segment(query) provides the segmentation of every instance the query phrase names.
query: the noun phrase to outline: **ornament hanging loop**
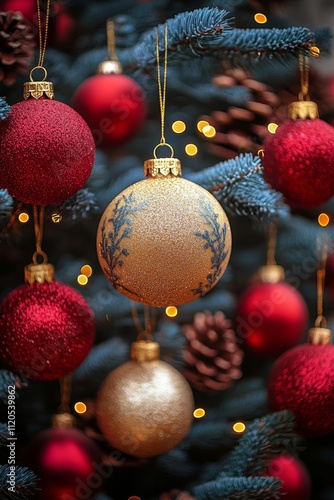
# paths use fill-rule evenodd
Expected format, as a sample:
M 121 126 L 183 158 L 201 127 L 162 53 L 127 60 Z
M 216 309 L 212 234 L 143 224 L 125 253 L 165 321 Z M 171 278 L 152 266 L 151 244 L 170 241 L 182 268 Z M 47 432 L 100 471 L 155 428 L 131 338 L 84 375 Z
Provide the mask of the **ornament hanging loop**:
M 42 70 L 44 73 L 44 78 L 43 76 L 42 80 L 37 80 L 40 82 L 44 82 L 46 80 L 47 76 L 47 71 L 45 67 L 40 65 L 38 65 L 31 69 L 30 74 L 30 81 L 33 82 L 38 82 L 33 79 L 33 74 L 35 70 Z
M 36 250 L 33 255 L 32 258 L 33 264 L 37 265 L 40 264 L 46 264 L 48 263 L 48 259 L 47 255 L 44 251 L 40 250 Z M 38 262 L 38 257 L 40 257 L 43 259 L 42 262 Z
M 318 328 L 327 328 L 327 322 L 326 318 L 322 315 L 318 315 L 315 321 L 315 327 Z
M 155 147 L 153 151 L 153 155 L 156 160 L 158 158 L 156 153 L 157 153 L 158 148 L 162 147 L 166 147 L 169 148 L 171 153 L 170 158 L 173 158 L 174 156 L 174 151 L 173 147 L 169 144 L 165 142 L 161 142 L 156 146 Z

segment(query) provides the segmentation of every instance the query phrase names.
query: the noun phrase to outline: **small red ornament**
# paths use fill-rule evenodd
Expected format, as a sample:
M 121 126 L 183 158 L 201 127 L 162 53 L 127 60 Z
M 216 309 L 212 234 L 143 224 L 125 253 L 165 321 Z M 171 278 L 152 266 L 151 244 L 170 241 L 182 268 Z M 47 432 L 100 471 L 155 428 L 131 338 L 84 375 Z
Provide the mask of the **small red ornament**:
M 12 106 L 12 112 L 8 118 L 0 122 L 0 148 L 1 152 L 0 175 L 0 186 L 7 189 L 13 197 L 23 202 L 35 205 L 47 205 L 61 202 L 70 197 L 84 185 L 90 175 L 94 161 L 95 149 L 94 141 L 88 126 L 79 114 L 70 107 L 59 101 L 41 98 L 37 100 L 31 97 L 27 100 L 20 102 Z
M 269 377 L 268 386 L 269 405 L 272 411 L 277 411 L 285 409 L 292 411 L 295 415 L 297 432 L 304 436 L 319 436 L 331 434 L 334 430 L 334 346 L 330 344 L 310 344 L 297 346 L 282 355 L 273 366 Z M 330 330 L 317 328 L 310 330 L 327 330 L 329 339 L 331 334 Z
M 8 11 L 21 12 L 25 18 L 36 25 L 37 25 L 37 15 L 36 0 L 1 0 L 0 11 Z
M 271 186 L 283 194 L 287 203 L 296 208 L 307 208 L 316 206 L 325 202 L 334 195 L 334 151 L 333 147 L 334 137 L 334 130 L 332 126 L 317 117 L 318 113 L 316 104 L 310 101 L 298 101 L 290 104 L 289 112 L 290 118 L 278 127 L 276 133 L 268 137 L 264 145 L 265 154 L 263 159 L 264 177 Z
M 35 436 L 24 451 L 22 463 L 34 471 L 40 480 L 34 495 L 34 500 L 87 499 L 93 499 L 106 478 L 110 475 L 112 469 L 102 463 L 102 456 L 98 447 L 80 431 L 73 429 L 61 429 L 56 428 L 46 430 Z
M 92 346 L 95 335 L 95 330 L 92 311 L 86 301 L 75 289 L 55 281 L 48 282 L 24 284 L 15 289 L 5 298 L 0 307 L 0 357 L 4 364 L 12 370 L 21 374 L 32 380 L 51 380 L 60 378 L 71 372 L 78 367 L 87 355 Z M 36 266 L 50 266 L 48 263 Z
M 279 478 L 282 482 L 279 492 L 285 500 L 309 500 L 311 497 L 311 479 L 308 471 L 301 460 L 291 455 L 281 455 L 270 459 L 266 473 L 267 476 Z
M 244 292 L 238 303 L 236 314 L 236 332 L 239 338 L 250 352 L 262 357 L 271 357 L 280 355 L 288 349 L 296 345 L 301 339 L 306 330 L 308 323 L 308 312 L 306 304 L 300 293 L 286 282 L 270 283 L 259 282 L 252 285 Z
M 73 107 L 78 111 L 88 124 L 94 137 L 96 146 L 107 146 L 118 147 L 133 137 L 141 128 L 146 117 L 147 108 L 145 98 L 142 90 L 134 80 L 123 74 L 98 74 L 91 77 L 82 83 L 75 92 L 72 103 Z

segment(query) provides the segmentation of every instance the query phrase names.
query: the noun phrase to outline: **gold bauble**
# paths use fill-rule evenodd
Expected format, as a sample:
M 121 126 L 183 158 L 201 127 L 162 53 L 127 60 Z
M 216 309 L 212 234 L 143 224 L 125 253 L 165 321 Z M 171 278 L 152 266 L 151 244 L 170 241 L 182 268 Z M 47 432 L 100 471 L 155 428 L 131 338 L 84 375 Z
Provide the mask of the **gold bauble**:
M 97 253 L 102 270 L 117 290 L 135 301 L 155 307 L 164 307 L 190 302 L 202 296 L 215 286 L 223 274 L 228 263 L 231 250 L 231 232 L 228 219 L 221 205 L 207 190 L 192 182 L 175 175 L 175 167 L 163 173 L 153 165 L 153 168 L 147 168 L 148 174 L 147 178 L 130 186 L 114 198 L 103 213 L 99 224 L 97 238 Z M 171 159 L 158 159 L 145 162 L 166 162 Z M 172 165 L 179 160 L 172 159 Z
M 138 457 L 149 457 L 164 453 L 175 447 L 187 435 L 193 419 L 194 402 L 192 392 L 186 379 L 172 366 L 158 359 L 157 343 L 153 342 L 142 341 L 134 343 L 132 351 L 132 360 L 120 366 L 110 373 L 102 385 L 97 398 L 97 421 L 103 434 L 111 445 L 122 452 Z

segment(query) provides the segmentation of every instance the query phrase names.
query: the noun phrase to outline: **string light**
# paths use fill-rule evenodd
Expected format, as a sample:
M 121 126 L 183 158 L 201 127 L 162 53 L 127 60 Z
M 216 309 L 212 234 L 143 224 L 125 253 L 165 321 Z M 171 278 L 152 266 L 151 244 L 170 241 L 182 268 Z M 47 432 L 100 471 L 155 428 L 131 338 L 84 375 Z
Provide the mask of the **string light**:
M 74 409 L 77 413 L 82 414 L 86 412 L 87 408 L 87 406 L 82 402 L 78 402 L 74 404 Z
M 206 413 L 204 409 L 202 408 L 198 408 L 194 410 L 193 414 L 194 418 L 202 418 L 204 417 Z
M 29 221 L 29 215 L 27 213 L 23 212 L 20 213 L 18 218 L 21 223 L 25 223 Z
M 82 274 L 80 274 L 77 278 L 77 282 L 81 285 L 83 286 L 87 284 L 88 283 L 88 279 L 86 275 Z
M 315 46 L 313 46 L 310 48 L 310 52 L 312 56 L 317 58 L 318 57 L 320 56 L 320 51 L 319 47 Z
M 190 156 L 195 156 L 197 154 L 198 150 L 197 146 L 194 144 L 190 143 L 185 146 L 185 152 Z
M 53 213 L 51 216 L 52 221 L 55 223 L 60 223 L 62 220 L 62 216 L 58 213 Z
M 92 276 L 92 267 L 89 265 L 83 265 L 81 268 L 81 273 L 85 275 L 85 276 L 89 278 L 90 277 Z
M 318 222 L 320 226 L 325 227 L 329 224 L 330 220 L 329 216 L 325 213 L 320 213 L 318 217 Z
M 216 129 L 212 126 L 208 124 L 209 125 L 204 126 L 202 130 L 202 133 L 207 137 L 214 137 L 216 134 Z
M 267 128 L 270 133 L 275 134 L 278 127 L 278 124 L 272 122 L 268 124 Z
M 267 18 L 265 14 L 261 13 L 256 13 L 254 16 L 254 20 L 259 24 L 263 24 L 267 23 Z
M 246 429 L 246 425 L 242 422 L 236 422 L 233 426 L 233 428 L 234 432 L 239 433 L 243 433 Z
M 197 124 L 197 129 L 201 132 L 203 132 L 203 128 L 206 126 L 210 125 L 209 124 L 206 120 L 200 120 Z
M 169 317 L 173 317 L 177 316 L 178 312 L 178 309 L 174 306 L 168 306 L 165 310 L 166 315 Z
M 186 129 L 186 125 L 183 121 L 179 120 L 177 120 L 172 124 L 172 128 L 173 132 L 178 133 L 178 134 L 183 133 Z

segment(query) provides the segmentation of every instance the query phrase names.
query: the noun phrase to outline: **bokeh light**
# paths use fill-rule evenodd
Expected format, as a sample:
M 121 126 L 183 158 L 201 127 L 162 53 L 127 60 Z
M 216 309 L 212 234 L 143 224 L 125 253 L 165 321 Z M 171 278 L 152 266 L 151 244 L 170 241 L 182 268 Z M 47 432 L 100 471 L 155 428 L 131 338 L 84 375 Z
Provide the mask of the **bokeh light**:
M 18 218 L 21 223 L 25 223 L 29 221 L 29 215 L 27 213 L 23 212 L 20 213 Z
M 243 433 L 246 429 L 246 427 L 244 423 L 242 422 L 236 422 L 233 426 L 233 428 L 234 432 L 239 433 Z
M 267 23 L 268 20 L 265 14 L 261 13 L 256 13 L 254 16 L 254 20 L 259 24 L 263 24 Z
M 206 412 L 205 411 L 203 408 L 198 408 L 194 410 L 193 415 L 196 418 L 202 418 L 204 417 Z
M 186 129 L 186 125 L 183 121 L 179 120 L 176 120 L 172 125 L 172 129 L 174 133 L 179 133 L 177 134 L 183 133 Z
M 87 284 L 88 283 L 88 279 L 86 275 L 82 274 L 80 274 L 77 278 L 77 282 L 81 285 L 83 286 Z
M 320 213 L 318 217 L 318 222 L 320 226 L 325 227 L 329 224 L 330 220 L 329 216 L 325 213 Z
M 174 306 L 168 306 L 165 310 L 166 315 L 169 317 L 173 317 L 177 316 L 178 312 L 178 309 Z
M 197 154 L 198 150 L 197 146 L 194 144 L 190 143 L 185 146 L 185 152 L 190 156 L 195 156 Z

